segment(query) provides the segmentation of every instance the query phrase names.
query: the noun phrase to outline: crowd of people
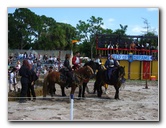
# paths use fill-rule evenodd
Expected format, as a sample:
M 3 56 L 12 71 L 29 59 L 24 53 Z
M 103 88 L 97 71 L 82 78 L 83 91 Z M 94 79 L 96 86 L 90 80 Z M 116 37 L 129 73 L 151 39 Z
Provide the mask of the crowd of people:
M 31 100 L 31 94 L 33 97 L 33 101 L 35 101 L 36 97 L 36 95 L 34 89 L 35 82 L 39 77 L 41 74 L 41 73 L 46 76 L 49 73 L 53 71 L 58 71 L 62 68 L 66 68 L 69 72 L 66 74 L 68 74 L 67 85 L 65 86 L 69 87 L 72 80 L 72 76 L 71 72 L 72 70 L 76 70 L 83 65 L 81 65 L 80 53 L 78 52 L 76 52 L 76 53 L 72 59 L 72 66 L 69 61 L 70 59 L 70 54 L 66 54 L 64 63 L 60 59 L 60 58 L 52 59 L 52 57 L 48 58 L 47 59 L 47 55 L 44 55 L 43 58 L 43 62 L 45 63 L 42 63 L 41 58 L 38 58 L 30 53 L 29 55 L 27 54 L 23 54 L 25 55 L 20 58 L 19 56 L 15 65 L 10 67 L 9 68 L 8 72 L 9 80 L 9 92 L 20 92 L 20 98 L 19 102 L 22 103 L 26 102 L 26 97 L 28 97 L 28 100 Z M 21 83 L 21 87 L 18 87 L 17 76 L 19 76 L 21 77 L 20 82 Z M 12 59 L 15 59 L 13 57 L 9 57 L 8 66 L 10 66 Z
M 141 55 L 151 55 L 153 54 L 152 50 L 158 50 L 158 47 L 156 47 L 149 42 L 147 42 L 143 44 L 141 44 L 135 41 L 129 42 L 114 42 L 110 41 L 100 42 L 99 40 L 98 45 L 99 48 L 103 48 L 110 49 L 112 53 L 113 54 L 128 54 L 128 52 L 133 52 L 134 54 Z

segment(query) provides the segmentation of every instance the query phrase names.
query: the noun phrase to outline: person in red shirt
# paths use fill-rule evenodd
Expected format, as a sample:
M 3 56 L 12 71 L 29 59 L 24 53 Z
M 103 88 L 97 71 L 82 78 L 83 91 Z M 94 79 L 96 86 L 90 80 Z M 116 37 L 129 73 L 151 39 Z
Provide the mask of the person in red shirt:
M 75 70 L 76 70 L 81 67 L 80 53 L 78 52 L 77 51 L 75 55 L 72 59 L 72 60 L 73 67 L 71 67 Z

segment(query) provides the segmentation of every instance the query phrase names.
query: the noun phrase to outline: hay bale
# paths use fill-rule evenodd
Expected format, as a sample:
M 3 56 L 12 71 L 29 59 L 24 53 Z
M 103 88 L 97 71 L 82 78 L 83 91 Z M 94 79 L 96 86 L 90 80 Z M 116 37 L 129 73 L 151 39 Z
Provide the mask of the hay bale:
M 36 96 L 42 96 L 43 94 L 43 87 L 37 87 L 35 90 Z
M 44 79 L 40 78 L 36 81 L 35 80 L 35 84 L 39 86 L 42 86 L 43 84 L 43 80 Z
M 20 94 L 20 92 L 8 92 L 8 101 L 14 101 L 19 100 Z M 43 88 L 41 87 L 37 87 L 36 89 L 35 87 L 36 98 L 38 96 L 42 96 L 43 94 Z
M 19 100 L 20 94 L 20 92 L 9 92 L 8 95 L 8 101 L 14 101 Z

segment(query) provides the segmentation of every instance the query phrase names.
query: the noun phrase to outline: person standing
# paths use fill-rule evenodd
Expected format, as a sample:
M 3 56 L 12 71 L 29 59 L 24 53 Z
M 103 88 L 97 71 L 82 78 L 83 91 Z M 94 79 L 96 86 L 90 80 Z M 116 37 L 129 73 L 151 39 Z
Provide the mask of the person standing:
M 23 64 L 20 69 L 19 72 L 20 77 L 21 75 L 21 86 L 22 86 L 21 90 L 19 103 L 25 103 L 26 101 L 26 97 L 25 99 L 26 95 L 27 97 L 28 85 L 30 81 L 31 72 L 30 71 L 30 66 L 28 62 L 28 60 L 23 60 Z
M 30 65 L 30 69 L 31 75 L 29 81 L 27 94 L 28 100 L 31 100 L 31 93 L 33 97 L 33 100 L 31 101 L 35 101 L 36 100 L 36 96 L 34 88 L 35 82 L 38 78 L 38 77 L 34 71 L 32 67 L 32 65 Z
M 75 55 L 72 59 L 73 69 L 76 70 L 81 67 L 80 53 L 78 52 L 77 51 Z
M 9 74 L 9 92 L 13 92 L 16 91 L 14 92 L 18 91 L 16 89 L 17 80 L 16 79 L 16 74 L 17 68 L 16 70 L 15 66 Z

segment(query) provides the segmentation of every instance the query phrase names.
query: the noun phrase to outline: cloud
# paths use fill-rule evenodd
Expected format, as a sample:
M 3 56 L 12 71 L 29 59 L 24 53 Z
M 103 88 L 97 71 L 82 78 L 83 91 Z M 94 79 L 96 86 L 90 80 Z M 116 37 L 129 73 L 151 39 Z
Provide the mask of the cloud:
M 147 11 L 158 11 L 158 8 L 147 8 Z
M 111 23 L 115 21 L 115 19 L 111 18 L 110 19 L 109 17 L 108 22 L 112 22 Z
M 131 28 L 130 31 L 131 29 L 131 33 L 136 34 L 142 34 L 146 32 L 148 30 L 139 25 L 136 25 L 129 28 Z M 152 32 L 156 34 L 158 34 L 158 29 L 157 29 L 153 27 L 152 27 L 148 29 L 150 30 L 148 31 Z
M 144 31 L 146 30 L 142 27 L 138 25 L 135 26 L 131 28 L 132 33 L 139 34 L 143 32 Z

